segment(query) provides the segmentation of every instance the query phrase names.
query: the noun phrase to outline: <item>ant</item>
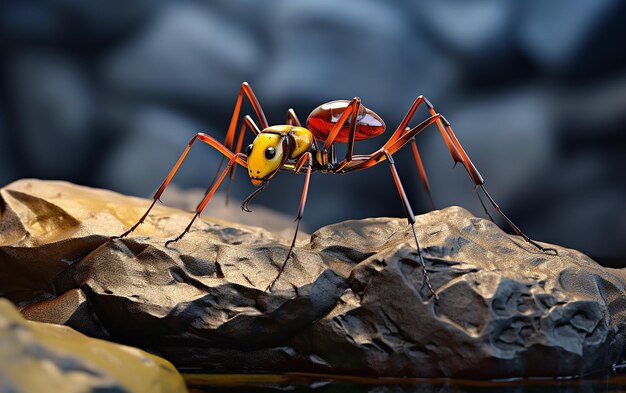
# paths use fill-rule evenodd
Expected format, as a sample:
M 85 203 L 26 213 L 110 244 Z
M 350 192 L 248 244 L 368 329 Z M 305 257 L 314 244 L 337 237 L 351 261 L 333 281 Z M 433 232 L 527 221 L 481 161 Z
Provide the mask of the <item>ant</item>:
M 368 139 L 381 134 L 385 131 L 385 123 L 376 113 L 362 105 L 360 98 L 356 97 L 349 101 L 339 100 L 322 104 L 312 111 L 307 120 L 307 127 L 303 128 L 293 108 L 288 110 L 286 124 L 270 126 L 258 100 L 249 84 L 245 81 L 241 86 L 225 140 L 223 144 L 205 133 L 198 133 L 192 138 L 176 163 L 153 197 L 153 202 L 138 222 L 120 236 L 122 238 L 134 231 L 145 219 L 181 165 L 194 142 L 199 140 L 213 147 L 223 155 L 220 165 L 202 201 L 198 204 L 194 217 L 182 233 L 174 239 L 166 241 L 166 246 L 181 239 L 190 229 L 195 219 L 199 216 L 226 176 L 230 172 L 229 186 L 234 176 L 236 164 L 246 168 L 252 184 L 258 188 L 242 202 L 241 209 L 249 212 L 248 202 L 269 185 L 270 180 L 279 170 L 306 174 L 297 215 L 295 233 L 286 257 L 277 275 L 265 290 L 270 290 L 283 272 L 293 250 L 306 202 L 311 172 L 344 174 L 368 168 L 387 160 L 415 241 L 417 254 L 424 273 L 424 280 L 434 299 L 439 298 L 431 285 L 416 231 L 414 214 L 395 166 L 393 155 L 410 142 L 423 185 L 432 203 L 428 179 L 414 137 L 432 124 L 437 125 L 455 164 L 461 163 L 467 171 L 474 185 L 474 190 L 479 188 L 495 210 L 516 234 L 543 252 L 558 253 L 555 249 L 542 246 L 525 235 L 503 212 L 485 188 L 483 179 L 457 138 L 445 117 L 436 112 L 432 104 L 423 96 L 417 97 L 404 118 L 383 146 L 371 154 L 355 155 L 353 149 L 355 141 Z M 261 125 L 260 129 L 249 115 L 245 115 L 235 146 L 235 135 L 244 95 L 251 104 Z M 420 105 L 425 105 L 431 115 L 413 128 L 407 126 Z M 347 152 L 344 160 L 338 161 L 335 156 L 334 143 L 347 143 Z M 243 140 L 248 128 L 256 135 L 254 141 L 241 153 Z M 486 214 L 491 217 L 479 193 L 476 193 Z M 220 172 L 225 157 L 229 160 L 224 170 Z

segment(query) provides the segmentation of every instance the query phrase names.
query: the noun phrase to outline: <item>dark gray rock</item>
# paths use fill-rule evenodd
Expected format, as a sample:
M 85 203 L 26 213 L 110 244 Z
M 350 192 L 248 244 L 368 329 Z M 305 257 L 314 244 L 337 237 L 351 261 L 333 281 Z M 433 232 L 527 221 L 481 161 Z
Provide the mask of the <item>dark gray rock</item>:
M 124 121 L 118 123 L 122 129 L 133 131 L 118 135 L 115 144 L 102 164 L 101 173 L 97 175 L 100 183 L 108 185 L 128 194 L 146 196 L 152 194 L 167 175 L 189 141 L 200 129 L 198 123 L 187 117 L 161 107 L 151 106 L 136 109 L 128 113 Z M 217 168 L 220 158 L 209 146 L 198 143 L 176 175 L 176 183 L 183 186 L 203 183 L 208 186 Z
M 111 91 L 126 96 L 148 97 L 171 101 L 210 110 L 216 105 L 233 106 L 235 98 L 222 105 L 224 99 L 223 92 L 227 91 L 235 93 L 242 81 L 246 79 L 259 64 L 260 49 L 254 35 L 246 29 L 244 25 L 228 23 L 217 14 L 194 2 L 173 2 L 162 8 L 141 32 L 113 51 L 104 61 L 103 77 Z
M 141 23 L 160 7 L 162 2 L 156 3 L 145 0 L 130 0 L 113 7 L 97 1 L 52 0 L 43 2 L 39 1 L 4 1 L 0 3 L 0 35 L 4 35 L 10 44 L 25 45 L 36 45 L 47 44 L 53 46 L 63 45 L 78 46 L 82 47 L 96 44 L 104 44 Z
M 572 376 L 603 369 L 624 360 L 625 297 L 623 271 L 603 268 L 579 252 L 557 246 L 558 256 L 542 253 L 519 238 L 505 234 L 491 222 L 474 217 L 461 208 L 453 207 L 418 216 L 416 225 L 438 301 L 432 299 L 423 282 L 423 276 L 406 219 L 374 218 L 331 225 L 316 231 L 309 240 L 299 243 L 283 274 L 270 293 L 262 290 L 272 281 L 287 252 L 287 241 L 258 228 L 200 220 L 185 238 L 168 249 L 162 244 L 183 229 L 191 215 L 159 206 L 131 238 L 107 240 L 109 236 L 118 234 L 138 217 L 149 201 L 64 183 L 23 180 L 0 189 L 2 213 L 0 225 L 0 294 L 19 304 L 28 318 L 68 324 L 93 335 L 133 345 L 161 354 L 178 366 L 227 371 L 307 371 L 362 375 L 485 378 Z
M 13 139 L 11 133 L 9 133 L 5 122 L 4 111 L 0 107 L 0 139 L 6 142 L 1 144 L 0 145 L 0 184 L 6 184 L 17 177 L 17 172 L 12 154 L 10 148 L 12 140 Z
M 624 28 L 621 22 L 624 12 L 621 3 L 610 0 L 603 0 L 591 2 L 578 3 L 574 6 L 566 1 L 545 2 L 540 0 L 526 3 L 525 12 L 519 24 L 519 31 L 517 35 L 520 46 L 529 57 L 539 65 L 552 72 L 558 72 L 566 75 L 579 73 L 586 68 L 597 69 L 598 65 L 607 66 L 602 60 L 610 61 L 615 58 L 615 51 L 623 49 L 622 42 L 613 41 L 611 35 L 615 33 L 615 29 Z M 583 75 L 586 79 L 594 75 Z M 571 66 L 576 63 L 576 67 Z
M 9 67 L 11 71 L 10 88 L 14 95 L 14 104 L 18 116 L 15 140 L 22 149 L 21 158 L 23 166 L 36 171 L 43 177 L 66 177 L 62 174 L 72 173 L 77 177 L 82 175 L 86 169 L 94 165 L 89 162 L 97 155 L 99 135 L 94 135 L 94 128 L 96 98 L 93 93 L 86 72 L 77 62 L 58 54 L 38 51 L 26 51 L 14 58 Z

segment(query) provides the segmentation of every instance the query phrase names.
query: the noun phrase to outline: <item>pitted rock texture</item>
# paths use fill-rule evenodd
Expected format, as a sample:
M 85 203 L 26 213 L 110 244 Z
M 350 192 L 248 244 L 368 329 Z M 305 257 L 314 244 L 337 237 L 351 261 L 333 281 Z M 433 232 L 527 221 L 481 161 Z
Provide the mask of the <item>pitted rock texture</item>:
M 182 240 L 165 248 L 165 241 L 179 234 L 193 214 L 158 206 L 146 222 L 127 239 L 109 239 L 136 222 L 150 201 L 59 182 L 22 180 L 0 189 L 0 294 L 16 303 L 28 319 L 65 324 L 90 335 L 136 346 L 162 355 L 179 367 L 197 367 L 212 371 L 299 371 L 364 375 L 436 377 L 497 378 L 581 375 L 608 367 L 625 359 L 624 340 L 626 305 L 624 270 L 604 268 L 579 252 L 557 246 L 558 256 L 541 252 L 517 237 L 508 235 L 490 221 L 474 217 L 463 208 L 453 207 L 417 216 L 417 229 L 432 283 L 440 298 L 436 302 L 425 287 L 410 228 L 405 219 L 383 218 L 349 221 L 321 228 L 306 241 L 299 242 L 280 279 L 269 293 L 265 291 L 286 255 L 289 242 L 262 229 L 202 218 Z

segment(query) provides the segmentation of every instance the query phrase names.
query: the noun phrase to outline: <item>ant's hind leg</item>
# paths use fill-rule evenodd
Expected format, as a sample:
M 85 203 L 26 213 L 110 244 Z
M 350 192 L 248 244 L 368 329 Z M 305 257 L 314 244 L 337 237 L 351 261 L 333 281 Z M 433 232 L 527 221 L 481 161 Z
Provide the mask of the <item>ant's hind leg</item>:
M 452 157 L 455 163 L 462 163 L 469 175 L 474 185 L 474 189 L 480 188 L 494 209 L 514 232 L 530 244 L 534 246 L 543 252 L 547 252 L 558 255 L 557 249 L 544 247 L 531 239 L 525 234 L 507 217 L 487 191 L 484 185 L 484 180 L 460 143 L 453 131 L 450 124 L 443 116 L 436 112 L 431 103 L 425 97 L 421 96 L 416 100 L 399 127 L 386 143 L 383 148 L 393 154 L 417 134 L 431 124 L 436 123 Z M 410 130 L 405 129 L 401 130 L 400 127 L 406 127 L 418 106 L 423 103 L 426 105 L 431 115 L 431 117 Z M 488 216 L 493 220 L 479 194 L 477 193 L 480 202 Z
M 517 235 L 521 237 L 527 242 L 543 252 L 552 253 L 558 256 L 558 252 L 555 248 L 544 247 L 530 238 L 519 229 L 506 215 L 485 188 L 485 181 L 474 165 L 453 131 L 449 122 L 442 115 L 437 123 L 446 132 L 442 133 L 446 141 L 451 141 L 455 149 L 459 155 L 460 161 L 467 171 L 474 184 L 474 189 L 479 188 L 483 193 L 493 208 L 513 231 Z M 492 219 L 477 191 L 477 195 L 487 215 Z
M 417 166 L 419 171 L 421 180 L 424 188 L 428 196 L 429 200 L 432 210 L 437 210 L 431 193 L 428 179 L 417 145 L 415 138 L 412 138 L 411 141 L 412 152 Z
M 439 297 L 431 285 L 422 250 L 419 243 L 415 228 L 415 218 L 409 201 L 402 185 L 400 178 L 396 169 L 392 155 L 387 150 L 382 153 L 385 154 L 390 167 L 391 171 L 396 187 L 401 198 L 407 219 L 411 227 L 415 242 L 419 261 L 422 267 L 424 276 L 424 281 L 436 301 Z

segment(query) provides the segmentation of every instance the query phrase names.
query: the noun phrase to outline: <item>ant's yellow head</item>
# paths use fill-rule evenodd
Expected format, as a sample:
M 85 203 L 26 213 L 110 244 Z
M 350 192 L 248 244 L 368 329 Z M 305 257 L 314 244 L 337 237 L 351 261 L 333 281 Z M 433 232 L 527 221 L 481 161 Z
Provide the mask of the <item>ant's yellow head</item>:
M 270 126 L 257 135 L 252 144 L 248 146 L 246 150 L 248 170 L 253 185 L 260 186 L 264 181 L 268 181 L 280 168 L 289 159 L 296 159 L 309 150 L 314 142 L 313 134 L 305 128 L 288 125 Z
M 252 144 L 248 146 L 246 150 L 248 169 L 248 173 L 254 186 L 259 186 L 264 181 L 269 180 L 279 169 L 289 155 L 288 151 L 285 158 L 285 150 L 289 148 L 289 143 L 286 135 L 272 133 L 266 132 L 262 132 L 257 135 Z

